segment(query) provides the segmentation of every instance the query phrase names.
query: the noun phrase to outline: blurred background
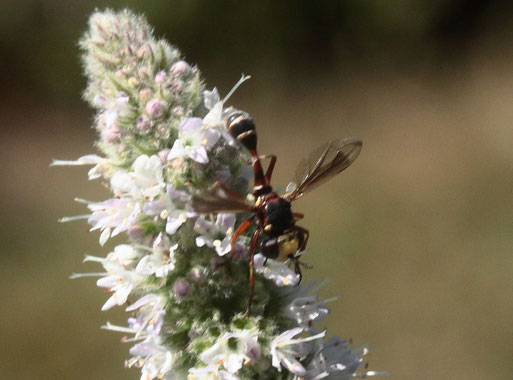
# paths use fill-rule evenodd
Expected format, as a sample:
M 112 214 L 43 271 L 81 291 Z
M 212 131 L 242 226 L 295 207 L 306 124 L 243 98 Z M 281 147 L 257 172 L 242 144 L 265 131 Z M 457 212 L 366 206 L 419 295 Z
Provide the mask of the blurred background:
M 0 337 L 0 379 L 139 379 L 139 371 L 123 369 L 129 346 L 120 344 L 120 334 L 98 330 L 104 322 L 124 323 L 126 316 L 122 311 L 100 312 L 106 297 L 92 279 L 68 280 L 70 273 L 97 271 L 99 266 L 81 263 L 85 252 L 103 257 L 110 249 L 98 247 L 98 233 L 89 233 L 85 221 L 58 225 L 57 218 L 84 213 L 84 207 L 72 201 L 76 197 L 102 201 L 108 194 L 99 182 L 87 182 L 87 168 L 48 168 L 51 158 L 72 159 L 93 152 L 92 112 L 80 98 L 85 85 L 76 44 L 93 9 L 129 7 L 145 14 L 157 33 L 179 47 L 188 61 L 198 65 L 208 86 L 226 94 L 243 72 L 254 77 L 237 91 L 229 103 L 251 113 L 258 126 L 261 152 L 279 155 L 274 183 L 284 190 L 299 160 L 310 150 L 330 138 L 359 134 L 365 145 L 357 162 L 341 175 L 295 204 L 295 209 L 306 214 L 302 225 L 312 231 L 306 261 L 314 266 L 305 279 L 327 278 L 331 281 L 321 290 L 322 296 L 340 295 L 340 299 L 330 304 L 333 313 L 327 322 L 329 334 L 352 338 L 355 346 L 370 344 L 370 370 L 390 370 L 392 379 L 507 379 L 513 372 L 513 25 L 513 3 L 508 1 L 422 0 L 211 1 L 201 0 L 122 1 L 0 0 L 0 248 Z

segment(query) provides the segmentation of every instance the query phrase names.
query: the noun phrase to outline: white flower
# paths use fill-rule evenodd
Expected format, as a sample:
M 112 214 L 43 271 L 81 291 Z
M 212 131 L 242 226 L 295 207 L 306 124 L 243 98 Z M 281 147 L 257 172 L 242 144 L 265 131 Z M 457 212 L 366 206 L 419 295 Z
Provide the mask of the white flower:
M 168 160 L 172 160 L 176 158 L 188 157 L 197 162 L 204 164 L 209 162 L 207 150 L 212 148 L 218 140 L 221 134 L 217 129 L 205 127 L 201 118 L 189 118 L 184 120 L 180 126 L 180 132 L 179 137 L 175 142 L 168 156 Z
M 189 374 L 186 380 L 241 380 L 237 376 L 224 370 L 219 370 L 218 366 L 212 365 L 202 368 L 193 368 L 189 369 Z
M 138 310 L 139 312 L 136 318 L 129 318 L 128 322 L 130 327 L 136 331 L 136 337 L 140 335 L 144 332 L 148 334 L 158 335 L 162 327 L 165 310 L 164 311 L 165 300 L 161 297 L 154 294 L 147 294 L 138 300 L 133 304 L 126 308 L 126 311 L 131 311 Z
M 105 259 L 87 255 L 84 261 L 96 261 L 101 263 L 106 271 L 97 282 L 97 286 L 106 288 L 113 293 L 103 306 L 102 311 L 108 310 L 115 305 L 121 305 L 125 303 L 132 290 L 143 281 L 144 277 L 137 274 L 131 270 L 133 264 L 140 255 L 134 248 L 125 244 L 116 246 L 114 250 Z
M 321 338 L 325 335 L 325 332 L 305 338 L 295 339 L 291 339 L 295 336 L 303 332 L 303 328 L 296 328 L 286 331 L 274 339 L 271 344 L 272 365 L 281 372 L 282 368 L 282 364 L 291 372 L 299 376 L 304 376 L 306 371 L 302 364 L 296 358 L 303 358 L 307 356 L 311 349 L 306 343 L 313 340 Z
M 141 371 L 141 380 L 162 379 L 175 379 L 175 377 L 171 371 L 175 360 L 175 355 L 161 344 L 159 337 L 149 336 L 142 342 L 134 346 L 130 350 L 130 354 L 136 357 L 129 362 L 132 363 L 142 364 Z
M 293 294 L 294 298 L 284 309 L 284 313 L 290 318 L 296 321 L 300 327 L 304 328 L 307 330 L 311 330 L 314 322 L 319 322 L 325 319 L 329 313 L 329 309 L 322 305 L 337 298 L 334 298 L 325 300 L 321 300 L 319 296 L 314 294 L 309 294 L 317 290 L 323 283 L 318 287 L 310 292 L 311 289 L 315 282 L 316 281 L 312 281 L 303 288 L 294 293 Z
M 53 160 L 50 166 L 73 166 L 92 165 L 96 165 L 88 171 L 88 179 L 91 180 L 96 179 L 102 177 L 106 178 L 110 178 L 114 170 L 112 161 L 108 159 L 101 157 L 97 155 L 92 154 L 90 155 L 86 155 L 81 157 L 76 160 Z
M 111 186 L 117 196 L 121 195 L 130 194 L 133 199 L 152 199 L 159 195 L 164 186 L 162 172 L 162 164 L 160 158 L 155 155 L 149 157 L 146 155 L 140 155 L 134 162 L 132 166 L 133 171 L 129 173 L 123 171 L 119 171 L 114 174 L 111 179 Z
M 217 215 L 215 223 L 208 221 L 203 218 L 198 218 L 193 229 L 201 235 L 196 238 L 196 246 L 201 247 L 205 246 L 211 247 L 215 247 L 216 251 L 219 256 L 223 256 L 231 251 L 231 237 L 234 231 L 236 216 L 232 213 L 219 213 Z M 220 239 L 220 235 L 225 237 Z
M 129 98 L 124 92 L 119 92 L 114 100 L 109 102 L 105 98 L 99 97 L 95 97 L 95 102 L 96 100 L 98 106 L 106 110 L 103 114 L 105 125 L 108 128 L 112 127 L 117 120 L 120 115 L 124 115 L 130 108 L 129 103 Z
M 98 229 L 102 231 L 100 238 L 100 245 L 104 245 L 109 238 L 129 229 L 133 224 L 140 211 L 140 207 L 138 203 L 135 202 L 131 199 L 125 198 L 123 199 L 112 199 L 102 202 L 90 202 L 87 207 L 93 212 L 88 219 L 88 223 L 92 226 L 91 231 Z
M 237 372 L 242 366 L 243 362 L 248 362 L 260 359 L 260 347 L 257 341 L 258 337 L 256 332 L 247 330 L 236 333 L 226 333 L 218 339 L 215 344 L 200 355 L 200 359 L 205 363 L 211 365 L 223 366 L 227 370 L 232 373 Z
M 277 286 L 295 286 L 299 281 L 299 276 L 283 262 L 276 261 L 271 259 L 267 259 L 261 254 L 256 254 L 254 258 L 255 271 L 258 273 L 262 273 L 266 279 L 272 280 Z
M 173 235 L 184 222 L 189 218 L 196 217 L 196 212 L 185 210 L 190 208 L 190 204 L 191 196 L 185 192 L 176 190 L 172 186 L 168 186 L 167 189 L 166 196 L 158 200 L 147 203 L 144 207 L 143 212 L 148 215 L 159 215 L 163 219 L 167 219 L 166 230 L 168 234 Z
M 226 102 L 241 84 L 251 77 L 242 75 L 241 79 L 233 87 L 223 100 L 220 99 L 219 94 L 216 88 L 211 91 L 204 91 L 204 105 L 210 112 L 204 117 L 203 122 L 206 127 L 220 127 L 219 129 L 220 133 L 228 144 L 235 147 L 238 143 L 227 131 L 224 127 L 224 119 L 225 113 L 224 105 Z
M 178 243 L 170 247 L 167 239 L 161 232 L 155 240 L 151 254 L 145 255 L 139 262 L 135 270 L 139 274 L 147 276 L 153 274 L 157 277 L 162 278 L 167 276 L 169 272 L 173 271 L 175 267 L 175 251 L 178 247 Z
M 325 342 L 319 342 L 319 347 L 314 357 L 308 365 L 307 372 L 304 377 L 305 380 L 315 380 L 323 378 L 342 380 L 346 380 L 357 377 L 364 377 L 380 375 L 386 375 L 386 372 L 367 371 L 360 374 L 356 373 L 357 369 L 363 364 L 363 357 L 368 351 L 366 347 L 362 347 L 357 349 L 352 349 L 347 343 L 347 341 L 338 337 L 334 337 Z

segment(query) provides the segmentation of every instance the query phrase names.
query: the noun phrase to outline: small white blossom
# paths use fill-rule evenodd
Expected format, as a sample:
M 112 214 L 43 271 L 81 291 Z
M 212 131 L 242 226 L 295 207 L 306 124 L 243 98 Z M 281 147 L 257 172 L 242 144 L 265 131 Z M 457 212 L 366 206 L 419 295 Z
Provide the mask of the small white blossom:
M 189 118 L 184 120 L 180 126 L 180 132 L 179 139 L 176 140 L 168 156 L 168 160 L 172 160 L 178 158 L 188 157 L 193 160 L 203 164 L 205 164 L 209 162 L 207 151 L 213 147 L 221 135 L 219 131 L 213 128 L 208 128 L 203 124 L 203 120 L 199 118 Z
M 159 157 L 155 155 L 149 157 L 145 155 L 140 155 L 134 162 L 132 166 L 133 170 L 132 172 L 119 171 L 114 174 L 111 179 L 111 186 L 117 196 L 129 195 L 134 199 L 152 199 L 160 194 L 161 190 L 164 188 L 162 172 L 162 164 Z
M 295 286 L 299 281 L 299 276 L 283 262 L 276 261 L 271 259 L 267 259 L 261 254 L 257 254 L 254 258 L 255 271 L 258 273 L 262 273 L 266 279 L 273 281 L 277 286 Z
M 126 308 L 126 311 L 133 311 L 138 310 L 139 312 L 136 318 L 129 318 L 128 321 L 130 327 L 136 331 L 137 331 L 136 336 L 140 335 L 144 332 L 149 335 L 155 336 L 159 334 L 163 324 L 163 320 L 165 313 L 164 307 L 165 305 L 165 299 L 154 294 L 147 294 L 133 304 Z
M 110 101 L 103 97 L 97 96 L 94 100 L 97 106 L 100 108 L 106 109 L 102 115 L 106 128 L 110 129 L 114 127 L 120 115 L 123 115 L 130 110 L 129 102 L 129 98 L 124 92 L 119 92 L 114 99 Z
M 113 293 L 103 306 L 102 311 L 107 310 L 116 305 L 123 305 L 127 300 L 128 296 L 136 286 L 142 282 L 143 277 L 132 271 L 133 264 L 140 255 L 134 248 L 129 245 L 124 244 L 116 246 L 114 250 L 104 259 L 91 256 L 86 256 L 85 261 L 96 261 L 101 262 L 106 272 L 97 282 L 97 286 L 106 288 Z
M 171 235 L 175 234 L 179 227 L 189 218 L 192 218 L 198 215 L 194 211 L 190 211 L 190 204 L 191 196 L 185 192 L 174 189 L 171 185 L 167 187 L 166 195 L 160 199 L 155 201 L 146 203 L 143 212 L 148 215 L 158 215 L 163 219 L 167 219 L 166 228 L 166 232 Z
M 337 337 L 334 337 L 325 342 L 318 341 L 318 349 L 307 368 L 307 372 L 304 377 L 305 380 L 315 380 L 323 378 L 342 380 L 347 380 L 357 377 L 366 377 L 380 375 L 387 375 L 387 372 L 365 371 L 361 373 L 355 373 L 363 363 L 363 357 L 368 351 L 366 347 L 354 349 L 349 346 L 347 341 Z
M 92 165 L 96 165 L 88 171 L 88 176 L 89 180 L 100 178 L 100 177 L 109 178 L 111 177 L 114 171 L 113 164 L 111 160 L 101 157 L 97 155 L 92 154 L 90 155 L 86 155 L 81 157 L 76 160 L 53 160 L 50 166 L 73 166 Z
M 249 362 L 260 358 L 260 347 L 257 341 L 258 339 L 256 332 L 247 330 L 236 333 L 226 333 L 222 335 L 214 345 L 202 353 L 200 357 L 204 364 L 222 366 L 231 373 L 237 372 L 245 361 Z
M 235 214 L 231 213 L 218 213 L 215 222 L 208 221 L 203 218 L 197 218 L 194 229 L 201 235 L 196 238 L 196 246 L 201 247 L 205 246 L 214 247 L 219 256 L 223 256 L 231 251 L 231 237 L 233 234 L 235 226 L 236 218 Z M 224 238 L 219 239 L 219 235 L 224 235 Z
M 189 369 L 189 374 L 186 380 L 241 380 L 237 376 L 229 372 L 224 370 L 220 370 L 217 366 L 213 365 L 209 365 L 209 366 L 201 368 L 193 368 Z
M 88 223 L 92 226 L 91 231 L 99 229 L 102 231 L 100 238 L 100 245 L 104 245 L 108 238 L 115 236 L 120 233 L 129 229 L 135 221 L 141 210 L 139 204 L 128 198 L 122 199 L 112 199 L 102 202 L 97 203 L 93 202 L 89 203 L 88 207 L 92 212 L 88 219 Z
M 335 299 L 335 298 L 325 300 L 321 300 L 318 295 L 312 294 L 311 289 L 315 282 L 313 280 L 303 288 L 299 288 L 293 295 L 293 299 L 284 309 L 284 313 L 290 318 L 296 321 L 300 327 L 310 330 L 312 327 L 314 322 L 320 322 L 324 320 L 329 313 L 329 309 L 323 305 L 326 303 Z
M 303 328 L 296 328 L 286 331 L 273 340 L 271 345 L 272 365 L 281 372 L 283 364 L 291 373 L 299 376 L 303 376 L 307 373 L 305 369 L 298 359 L 306 357 L 311 350 L 311 346 L 306 343 L 316 339 L 322 338 L 325 334 L 324 332 L 316 335 L 305 338 L 293 339 L 293 337 L 303 332 Z
M 163 278 L 167 276 L 169 272 L 173 271 L 175 267 L 175 251 L 178 247 L 178 243 L 177 243 L 170 247 L 169 243 L 163 234 L 159 234 L 153 245 L 152 253 L 144 256 L 139 262 L 134 270 L 138 273 L 146 276 L 154 274 L 156 277 Z
M 130 354 L 134 356 L 138 361 L 133 360 L 131 361 L 141 365 L 141 380 L 164 379 L 171 380 L 176 378 L 172 372 L 173 364 L 175 360 L 175 354 L 162 345 L 159 338 L 153 336 L 149 336 L 142 342 L 137 344 L 130 349 Z

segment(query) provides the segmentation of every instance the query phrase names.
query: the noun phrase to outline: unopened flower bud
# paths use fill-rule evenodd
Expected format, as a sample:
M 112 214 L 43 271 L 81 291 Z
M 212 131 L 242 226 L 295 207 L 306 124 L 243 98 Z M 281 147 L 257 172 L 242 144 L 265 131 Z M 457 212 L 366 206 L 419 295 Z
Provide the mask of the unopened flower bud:
M 161 117 L 164 111 L 164 105 L 162 101 L 156 98 L 152 98 L 146 105 L 145 109 L 148 114 L 152 117 L 156 118 Z
M 177 106 L 176 108 L 175 106 L 172 110 L 173 115 L 178 116 L 183 116 L 184 112 L 184 111 L 183 107 Z
M 205 272 L 203 268 L 199 267 L 195 267 L 191 269 L 190 274 L 191 279 L 195 282 L 199 283 L 203 283 L 205 279 Z
M 158 155 L 162 163 L 167 163 L 168 159 L 167 161 L 168 154 L 169 156 L 170 149 L 164 149 L 158 153 Z
M 139 93 L 140 100 L 143 102 L 146 102 L 151 96 L 152 92 L 150 89 L 146 88 L 144 89 L 142 89 Z
M 157 73 L 155 77 L 155 81 L 157 84 L 161 84 L 165 82 L 167 78 L 167 76 L 165 72 L 163 71 L 161 71 Z
M 210 260 L 210 265 L 212 270 L 215 271 L 223 265 L 226 261 L 227 260 L 221 257 L 215 257 Z
M 187 62 L 183 61 L 178 61 L 171 67 L 171 71 L 174 75 L 178 76 L 186 74 L 188 74 L 191 68 Z
M 190 287 L 190 285 L 188 281 L 184 279 L 180 279 L 175 282 L 173 286 L 173 291 L 175 295 L 178 299 L 183 299 L 187 297 L 189 293 Z
M 142 132 L 147 132 L 151 127 L 151 121 L 149 120 L 144 116 L 140 116 L 137 120 L 137 128 Z
M 128 234 L 130 239 L 135 242 L 141 242 L 143 239 L 145 235 L 145 231 L 141 226 L 135 225 L 134 225 L 128 230 Z
M 102 135 L 103 139 L 109 143 L 114 143 L 120 139 L 120 132 L 119 128 L 117 124 L 114 124 L 107 128 L 106 128 L 102 131 Z
M 183 88 L 183 81 L 179 80 L 175 80 L 171 85 L 171 88 L 176 92 L 180 92 Z

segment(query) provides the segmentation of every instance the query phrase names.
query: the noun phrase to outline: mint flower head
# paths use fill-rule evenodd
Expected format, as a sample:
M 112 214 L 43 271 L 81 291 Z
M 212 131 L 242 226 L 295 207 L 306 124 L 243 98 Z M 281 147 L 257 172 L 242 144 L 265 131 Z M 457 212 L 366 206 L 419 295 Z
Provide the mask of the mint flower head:
M 112 198 L 93 202 L 81 200 L 89 210 L 88 214 L 61 219 L 67 221 L 85 218 L 93 231 L 99 230 L 100 245 L 115 237 L 121 242 L 105 257 L 87 256 L 84 261 L 96 261 L 105 272 L 74 274 L 72 278 L 97 276 L 97 286 L 106 289 L 109 294 L 102 308 L 123 307 L 129 314 L 126 327 L 107 323 L 103 328 L 126 334 L 123 340 L 131 345 L 126 366 L 139 368 L 141 379 L 294 379 L 298 380 L 341 379 L 371 376 L 379 373 L 363 370 L 365 347 L 354 349 L 342 338 L 326 339 L 326 333 L 315 326 L 329 316 L 328 303 L 316 294 L 320 286 L 311 283 L 301 288 L 298 274 L 287 263 L 271 260 L 257 253 L 254 260 L 255 284 L 252 312 L 248 314 L 250 233 L 233 238 L 236 229 L 248 216 L 229 212 L 206 214 L 197 212 L 193 206 L 194 196 L 207 192 L 218 181 L 244 198 L 250 194 L 248 185 L 253 173 L 248 151 L 228 134 L 224 120 L 232 109 L 226 104 L 233 91 L 249 77 L 243 77 L 228 95 L 221 99 L 216 89 L 205 91 L 197 68 L 185 62 L 177 49 L 162 40 L 155 39 L 145 19 L 128 11 L 107 11 L 94 13 L 89 20 L 89 29 L 81 41 L 83 60 L 88 82 L 84 97 L 96 111 L 95 126 L 98 132 L 97 145 L 102 155 L 88 155 L 73 161 L 54 161 L 53 165 L 92 165 L 88 179 L 101 179 L 111 190 Z

